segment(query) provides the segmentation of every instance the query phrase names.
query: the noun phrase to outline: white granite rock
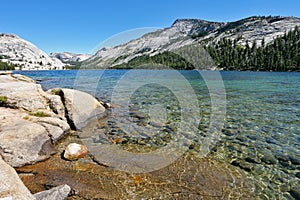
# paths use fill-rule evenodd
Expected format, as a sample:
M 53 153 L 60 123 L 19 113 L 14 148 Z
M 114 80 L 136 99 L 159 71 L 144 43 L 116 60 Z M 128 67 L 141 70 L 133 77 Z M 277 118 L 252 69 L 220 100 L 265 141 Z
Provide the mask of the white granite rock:
M 64 153 L 64 157 L 65 159 L 73 161 L 73 160 L 77 160 L 84 157 L 88 154 L 88 150 L 86 146 L 79 144 L 76 143 L 72 143 L 68 145 Z
M 62 186 L 58 186 L 49 190 L 44 191 L 34 194 L 34 196 L 36 199 L 37 200 L 65 200 L 68 196 L 71 190 L 70 186 L 66 185 L 60 185 Z
M 35 198 L 30 192 L 24 185 L 15 170 L 10 166 L 2 160 L 1 155 L 0 158 L 0 199 L 3 200 L 35 200 Z

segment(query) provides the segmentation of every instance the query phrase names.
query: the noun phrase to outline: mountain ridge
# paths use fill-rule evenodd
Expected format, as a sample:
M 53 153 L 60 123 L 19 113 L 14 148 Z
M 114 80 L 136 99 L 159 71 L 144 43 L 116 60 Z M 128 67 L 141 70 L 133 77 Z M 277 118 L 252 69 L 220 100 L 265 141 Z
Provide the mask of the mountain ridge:
M 205 46 L 218 41 L 224 38 L 233 40 L 238 39 L 238 43 L 243 47 L 247 44 L 252 45 L 254 41 L 259 47 L 264 39 L 265 45 L 273 41 L 278 37 L 282 36 L 289 31 L 300 25 L 300 18 L 295 17 L 269 16 L 253 16 L 232 22 L 213 22 L 200 19 L 178 19 L 169 27 L 158 30 L 154 32 L 148 33 L 139 38 L 135 39 L 123 44 L 113 47 L 100 49 L 99 51 L 81 64 L 81 68 L 95 68 L 102 69 L 113 68 L 127 63 L 133 59 L 144 56 L 154 56 L 162 53 L 166 51 L 171 51 L 171 52 L 184 46 L 193 44 L 194 42 L 201 43 Z
M 52 52 L 51 54 L 50 52 L 50 57 L 53 58 L 59 59 L 62 63 L 69 64 L 76 64 L 78 62 L 82 62 L 92 56 L 88 54 L 83 54 L 67 52 L 58 53 L 56 52 Z
M 216 22 L 199 19 L 176 19 L 169 27 L 163 28 L 153 32 L 147 33 L 140 37 L 119 45 L 111 47 L 105 47 L 97 51 L 94 55 L 80 54 L 76 54 L 68 52 L 47 54 L 33 44 L 14 34 L 0 34 L 0 62 L 12 65 L 17 66 L 17 69 L 28 70 L 53 69 L 64 69 L 68 64 L 70 68 L 76 68 L 87 69 L 91 68 L 102 69 L 129 67 L 132 60 L 136 63 L 153 59 L 159 61 L 161 58 L 168 59 L 174 56 L 169 53 L 162 55 L 166 52 L 174 52 L 184 47 L 197 43 L 205 47 L 216 44 L 223 39 L 227 39 L 233 41 L 242 48 L 245 48 L 248 44 L 251 48 L 254 42 L 259 48 L 264 42 L 264 45 L 269 44 L 277 38 L 283 36 L 288 32 L 295 29 L 295 27 L 300 26 L 300 18 L 291 16 L 287 17 L 279 16 L 252 16 L 232 22 Z M 211 68 L 216 70 L 216 67 Z

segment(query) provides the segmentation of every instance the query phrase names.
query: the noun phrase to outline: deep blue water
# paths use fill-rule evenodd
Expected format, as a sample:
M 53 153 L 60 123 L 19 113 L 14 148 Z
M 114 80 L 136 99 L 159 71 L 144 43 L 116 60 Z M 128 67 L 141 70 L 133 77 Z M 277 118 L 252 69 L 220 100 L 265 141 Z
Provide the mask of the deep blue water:
M 254 183 L 257 191 L 261 194 L 260 198 L 279 199 L 297 199 L 297 190 L 300 190 L 300 73 L 282 72 L 252 72 L 220 71 L 225 88 L 226 100 L 226 109 L 225 122 L 221 137 L 209 155 L 240 168 L 246 172 Z M 181 76 L 177 74 L 170 75 L 170 71 L 141 70 L 137 73 L 127 76 L 128 70 L 109 70 L 103 71 L 97 70 L 77 71 L 23 71 L 17 72 L 37 80 L 45 90 L 57 87 L 75 88 L 89 93 L 107 102 L 111 102 L 114 89 L 125 96 L 132 91 L 130 102 L 137 109 L 147 109 L 147 104 L 160 104 L 174 113 L 167 116 L 169 121 L 177 121 L 181 111 L 180 99 L 175 92 L 182 92 L 187 99 L 194 98 L 186 84 L 190 84 L 201 108 L 201 114 L 200 128 L 204 132 L 209 125 L 212 108 L 211 95 L 218 95 L 219 90 L 211 91 L 201 76 L 197 71 L 180 71 Z M 205 78 L 212 87 L 219 87 L 213 84 L 219 81 L 214 74 L 219 72 L 210 72 Z M 125 90 L 132 84 L 136 85 L 135 91 Z

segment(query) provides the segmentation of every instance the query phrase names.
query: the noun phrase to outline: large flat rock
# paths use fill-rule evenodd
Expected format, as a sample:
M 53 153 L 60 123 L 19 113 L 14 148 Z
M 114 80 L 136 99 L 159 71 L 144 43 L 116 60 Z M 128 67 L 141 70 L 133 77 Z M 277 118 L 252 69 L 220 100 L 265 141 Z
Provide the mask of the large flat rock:
M 27 114 L 20 112 L 20 111 L 7 108 L 0 107 L 0 121 L 1 119 L 0 128 L 0 155 L 2 155 L 4 160 L 12 166 L 17 168 L 26 164 L 31 164 L 45 159 L 49 157 L 53 151 L 53 146 L 50 138 L 46 129 L 42 125 L 26 120 Z
M 46 98 L 42 96 L 43 91 L 40 85 L 39 84 L 24 82 L 19 81 L 21 82 L 11 82 L 1 83 L 0 86 L 0 92 L 1 96 L 5 96 L 7 98 L 7 102 L 8 106 L 13 108 L 24 109 L 24 110 L 33 112 L 40 109 L 49 109 Z

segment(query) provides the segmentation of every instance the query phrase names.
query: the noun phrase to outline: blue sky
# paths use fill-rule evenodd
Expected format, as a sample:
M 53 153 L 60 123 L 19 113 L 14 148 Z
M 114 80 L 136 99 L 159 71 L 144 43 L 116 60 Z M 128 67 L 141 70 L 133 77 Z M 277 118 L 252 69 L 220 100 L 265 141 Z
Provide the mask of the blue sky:
M 114 35 L 127 30 L 146 27 L 168 27 L 178 18 L 198 18 L 213 21 L 234 21 L 246 17 L 254 15 L 270 15 L 293 16 L 300 17 L 300 5 L 299 0 L 287 0 L 283 1 L 275 0 L 212 0 L 207 1 L 195 0 L 153 0 L 149 1 L 135 0 L 120 1 L 112 0 L 86 0 L 82 1 L 76 0 L 7 0 L 1 1 L 0 22 L 0 32 L 7 33 L 14 33 L 31 42 L 48 53 L 53 52 L 61 52 L 66 51 L 78 53 L 91 53 L 101 42 Z

